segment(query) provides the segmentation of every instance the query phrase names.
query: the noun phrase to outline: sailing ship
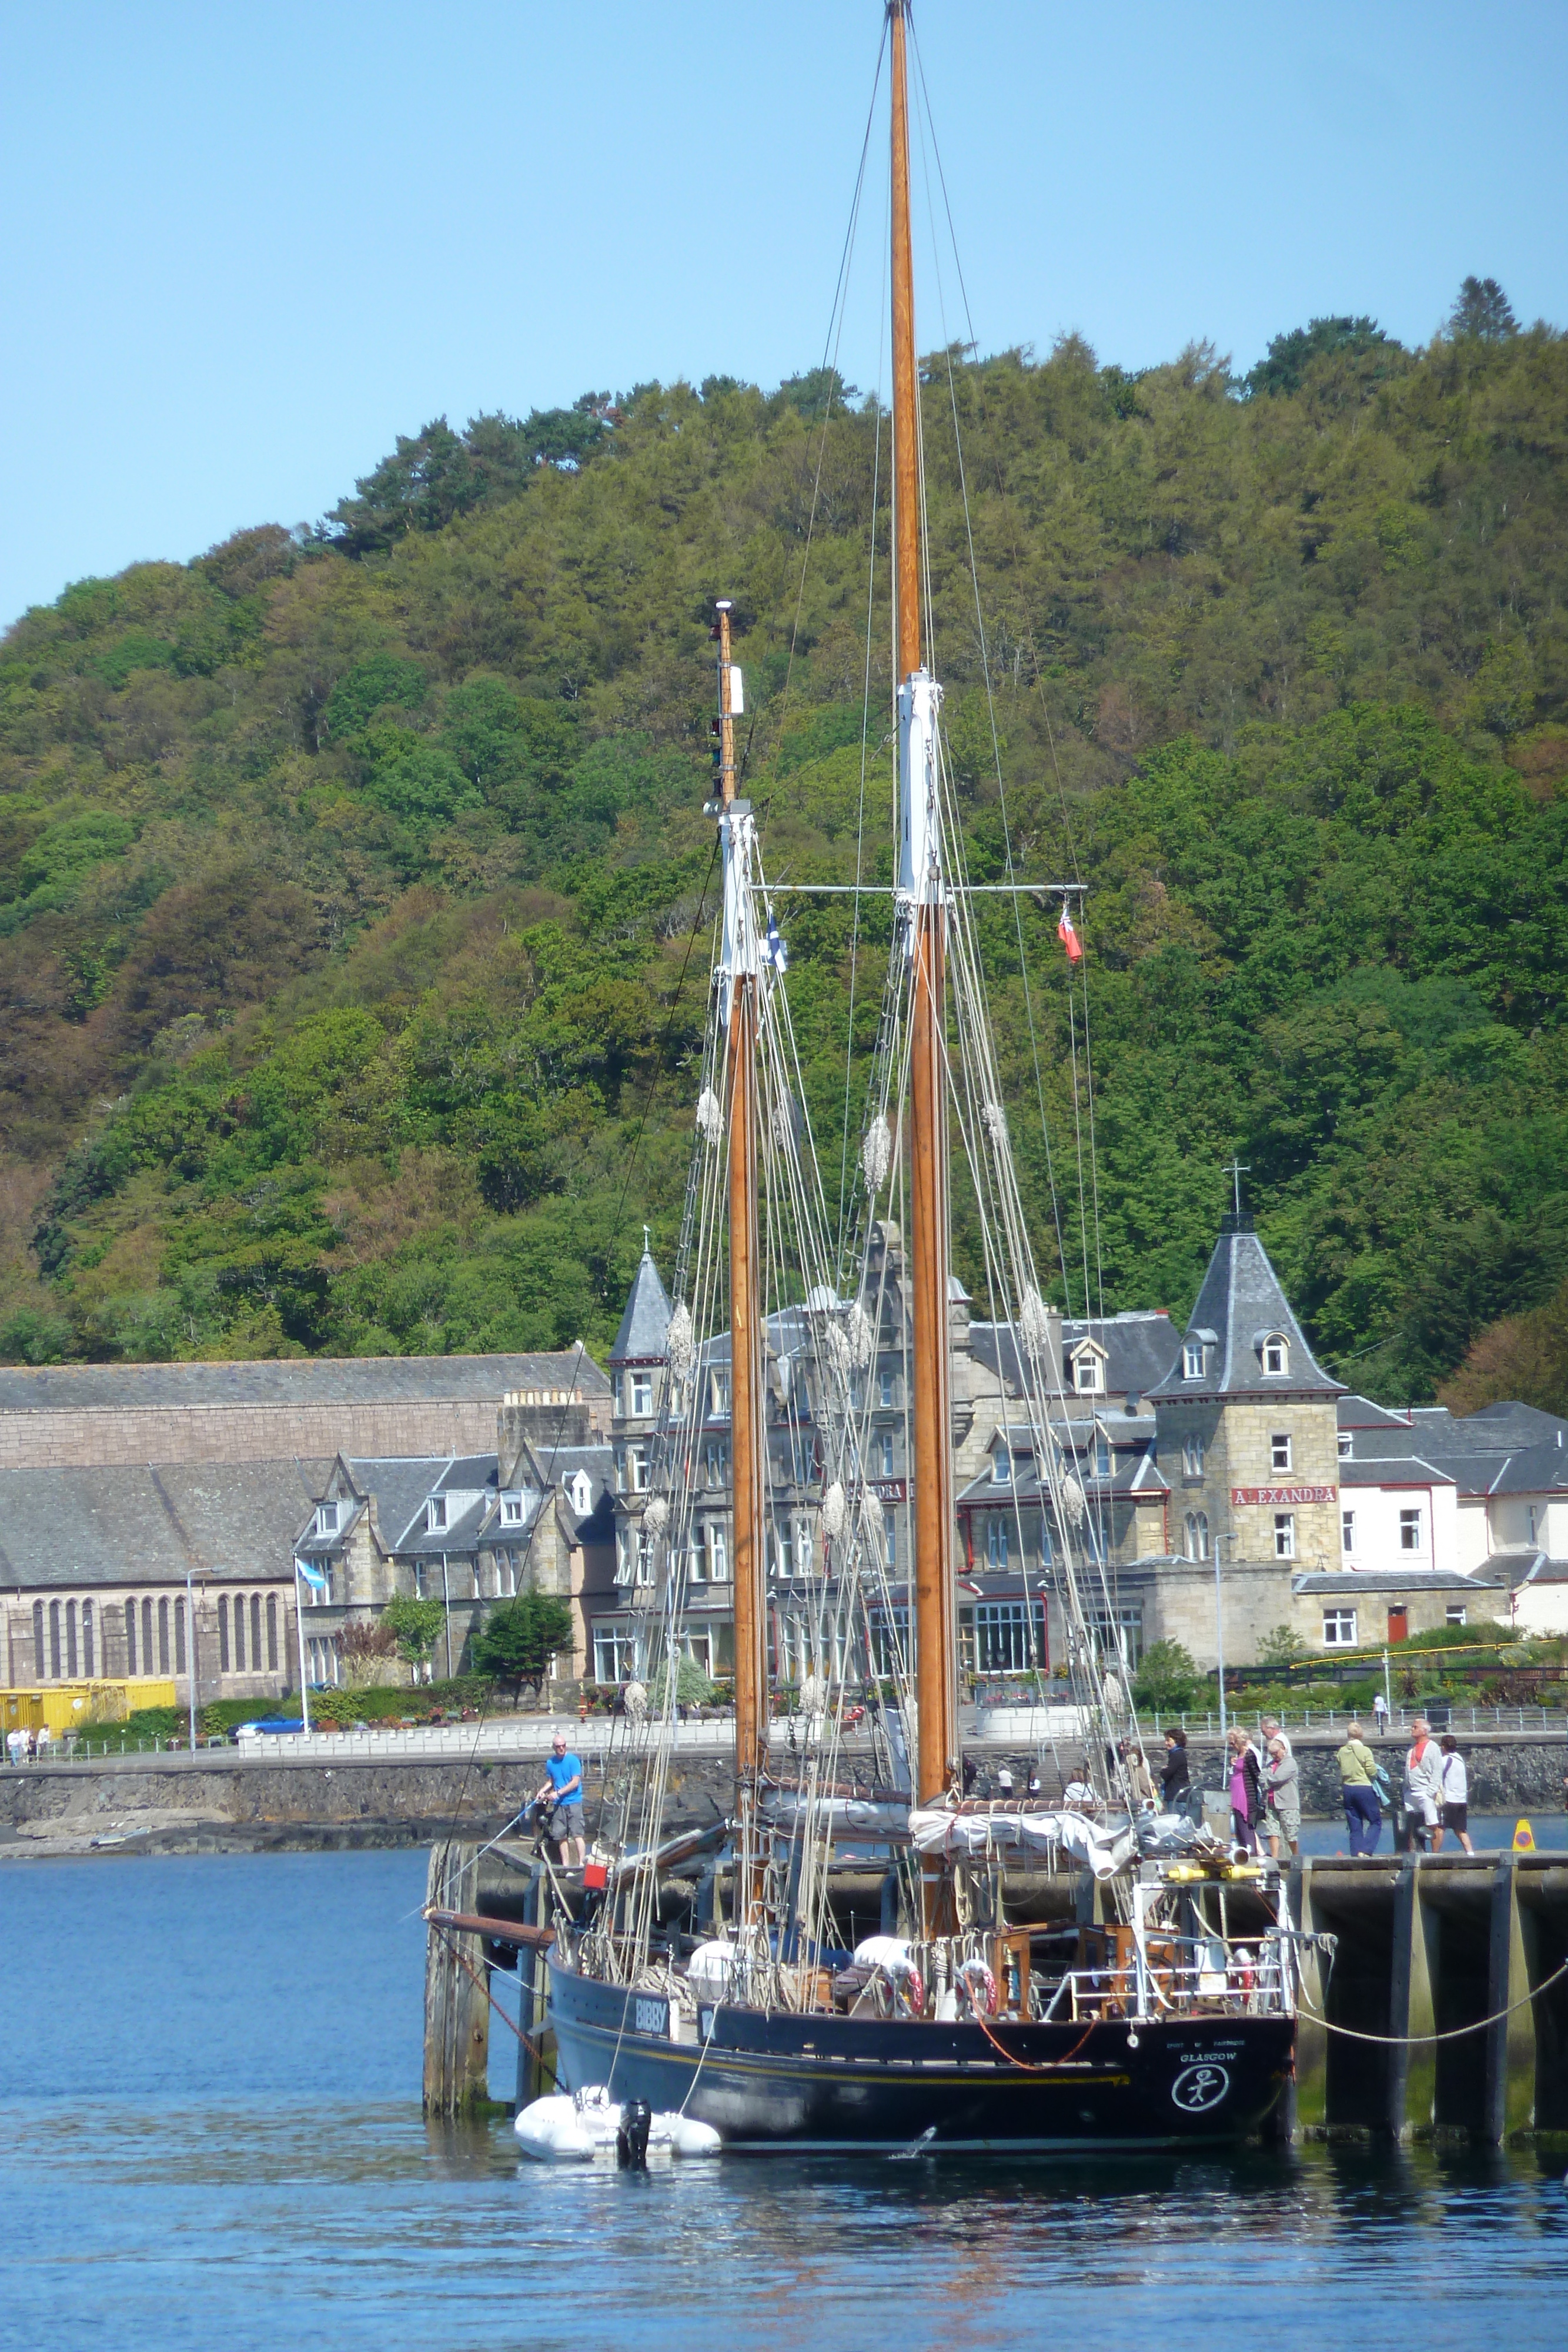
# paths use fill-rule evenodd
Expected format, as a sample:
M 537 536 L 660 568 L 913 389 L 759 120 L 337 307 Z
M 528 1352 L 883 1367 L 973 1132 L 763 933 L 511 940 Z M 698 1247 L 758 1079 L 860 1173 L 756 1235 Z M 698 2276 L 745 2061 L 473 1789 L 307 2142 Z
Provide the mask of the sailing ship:
M 1119 1661 L 1104 1653 L 1093 1589 L 1105 1571 L 1061 1430 L 1065 1402 L 1013 1163 L 934 677 L 923 638 L 920 428 L 910 221 L 907 0 L 890 0 L 893 531 L 899 862 L 887 979 L 850 1218 L 831 1216 L 803 1113 L 780 946 L 752 806 L 738 792 L 731 609 L 718 603 L 715 816 L 724 861 L 722 914 L 690 1184 L 639 1544 L 643 1664 L 620 1725 L 601 1846 L 582 1897 L 560 1884 L 547 1999 L 559 2084 L 695 2119 L 734 2147 L 1024 2148 L 1204 2142 L 1257 2132 L 1291 2076 L 1300 1962 L 1277 1865 L 1237 1855 L 1198 1825 L 1154 1812 L 1124 1753 L 1135 1725 Z M 948 1148 L 956 1126 L 971 1178 L 996 1310 L 1010 1328 L 1017 1379 L 1006 1412 L 1055 1538 L 1050 1556 L 1087 1738 L 1069 1804 L 965 1798 L 957 1700 Z M 734 1601 L 735 1802 L 726 1821 L 672 1835 L 667 1822 L 684 1598 L 705 1557 L 696 1532 L 716 1471 L 727 1480 Z M 818 1557 L 790 1569 L 817 1592 L 787 1739 L 769 1748 L 768 1604 L 780 1513 L 806 1504 Z M 908 1363 L 909 1585 L 900 1603 L 870 1449 L 869 1371 L 894 1326 Z M 856 1938 L 843 1885 L 883 1874 L 878 1935 Z M 875 1677 L 869 1761 L 847 1733 L 856 1664 Z M 718 1382 L 728 1455 L 706 1444 Z M 904 1280 L 894 1298 L 885 1277 L 895 1234 Z

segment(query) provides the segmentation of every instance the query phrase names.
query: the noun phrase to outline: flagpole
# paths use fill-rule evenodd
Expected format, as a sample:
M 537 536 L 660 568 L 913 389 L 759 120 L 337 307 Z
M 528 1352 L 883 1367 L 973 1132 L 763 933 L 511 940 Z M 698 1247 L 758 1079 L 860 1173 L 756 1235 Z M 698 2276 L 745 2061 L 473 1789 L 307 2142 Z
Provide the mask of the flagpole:
M 295 1561 L 297 1631 L 300 1677 L 300 1697 L 304 1733 L 308 1735 L 310 1729 L 301 1593 L 301 1566 L 297 1557 Z

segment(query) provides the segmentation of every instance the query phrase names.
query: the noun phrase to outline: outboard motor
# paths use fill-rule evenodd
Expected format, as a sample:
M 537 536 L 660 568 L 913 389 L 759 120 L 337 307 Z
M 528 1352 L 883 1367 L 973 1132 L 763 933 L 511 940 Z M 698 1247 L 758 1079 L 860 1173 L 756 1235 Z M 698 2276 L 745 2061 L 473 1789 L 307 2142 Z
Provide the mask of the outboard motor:
M 647 2169 L 647 2152 L 652 2119 L 650 2103 L 635 2097 L 624 2103 L 622 2108 L 616 2140 L 617 2160 L 620 2169 Z

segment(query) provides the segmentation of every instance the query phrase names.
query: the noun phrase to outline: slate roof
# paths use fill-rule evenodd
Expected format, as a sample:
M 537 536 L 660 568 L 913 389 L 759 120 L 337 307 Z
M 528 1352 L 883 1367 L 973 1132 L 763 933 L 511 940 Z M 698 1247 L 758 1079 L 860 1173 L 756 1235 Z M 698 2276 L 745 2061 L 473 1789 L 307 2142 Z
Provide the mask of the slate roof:
M 1457 1484 L 1454 1475 L 1416 1454 L 1402 1454 L 1391 1457 L 1343 1457 L 1337 1464 L 1339 1487 L 1411 1487 Z
M 225 1583 L 287 1580 L 303 1511 L 326 1481 L 330 1463 L 286 1459 L 234 1464 L 27 1468 L 0 1470 L 0 1582 L 25 1589 L 182 1582 L 188 1571 Z
M 1489 1491 L 1494 1495 L 1521 1494 L 1544 1494 L 1555 1491 L 1568 1491 L 1568 1448 L 1553 1440 L 1531 1445 L 1509 1455 L 1495 1476 Z
M 1162 1311 L 1132 1310 L 1103 1318 L 1064 1320 L 1061 1324 L 1064 1384 L 1066 1358 L 1086 1339 L 1092 1339 L 1106 1350 L 1104 1383 L 1107 1393 L 1145 1395 L 1179 1356 L 1180 1339 L 1169 1317 Z M 969 1342 L 976 1359 L 1017 1391 L 1023 1384 L 1015 1328 L 1010 1325 L 976 1319 L 969 1327 Z
M 607 1360 L 612 1367 L 629 1364 L 656 1364 L 667 1361 L 667 1334 L 673 1308 L 650 1252 L 645 1247 L 635 1276 L 614 1344 Z
M 1239 1396 L 1338 1398 L 1343 1389 L 1317 1365 L 1249 1217 L 1227 1217 L 1184 1337 L 1205 1336 L 1205 1370 L 1190 1380 L 1184 1377 L 1182 1353 L 1176 1353 L 1166 1374 L 1149 1390 L 1150 1398 L 1160 1402 L 1222 1400 Z M 1267 1334 L 1279 1334 L 1288 1341 L 1288 1372 L 1271 1375 L 1263 1370 L 1262 1342 Z
M 549 1352 L 462 1356 L 0 1368 L 0 1412 L 47 1410 L 120 1410 L 138 1407 L 197 1406 L 215 1403 L 299 1405 L 423 1401 L 497 1402 L 507 1391 L 580 1388 L 589 1396 L 608 1394 L 607 1377 L 582 1349 Z
M 1291 1591 L 1297 1594 L 1332 1594 L 1353 1603 L 1357 1592 L 1407 1593 L 1493 1590 L 1499 1580 L 1481 1573 L 1471 1576 L 1456 1570 L 1401 1570 L 1390 1568 L 1303 1572 L 1291 1579 Z
M 1359 1393 L 1348 1392 L 1339 1398 L 1336 1410 L 1339 1428 L 1343 1431 L 1396 1429 L 1407 1432 L 1411 1426 L 1408 1413 L 1384 1407 Z

